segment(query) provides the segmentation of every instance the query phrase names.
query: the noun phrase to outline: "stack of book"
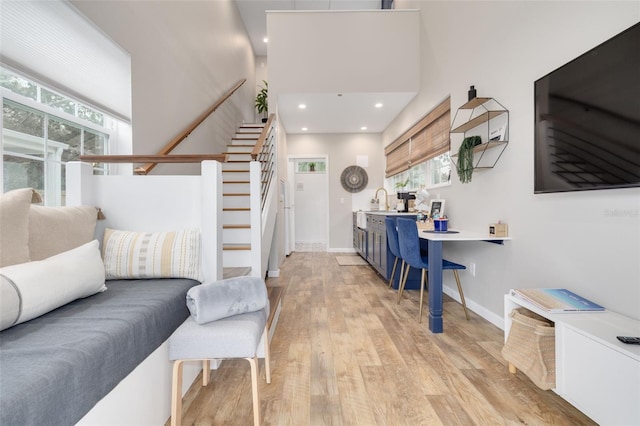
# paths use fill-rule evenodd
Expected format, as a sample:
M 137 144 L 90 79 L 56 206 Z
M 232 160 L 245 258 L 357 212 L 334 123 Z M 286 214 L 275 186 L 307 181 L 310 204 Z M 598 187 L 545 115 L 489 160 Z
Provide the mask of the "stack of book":
M 511 295 L 518 297 L 527 301 L 545 311 L 551 313 L 578 312 L 592 312 L 605 311 L 604 307 L 582 297 L 566 289 L 536 288 L 528 289 L 511 289 Z

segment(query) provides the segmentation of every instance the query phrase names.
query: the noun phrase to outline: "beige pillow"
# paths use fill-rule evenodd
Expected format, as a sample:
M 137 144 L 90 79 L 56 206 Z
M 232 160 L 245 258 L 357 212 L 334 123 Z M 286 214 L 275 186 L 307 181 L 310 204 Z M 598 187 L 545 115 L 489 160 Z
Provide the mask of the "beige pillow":
M 32 205 L 29 214 L 29 234 L 28 239 L 30 260 L 41 260 L 75 248 L 93 240 L 94 236 L 97 218 L 97 208 L 89 206 L 49 207 Z
M 28 232 L 29 210 L 33 192 L 31 188 L 25 188 L 10 191 L 0 196 L 0 267 L 29 262 Z
M 105 269 L 106 279 L 182 278 L 187 278 L 202 281 L 200 246 L 201 242 L 199 229 L 190 229 L 167 232 L 136 232 L 117 230 L 107 228 L 104 233 L 103 248 L 102 252 Z

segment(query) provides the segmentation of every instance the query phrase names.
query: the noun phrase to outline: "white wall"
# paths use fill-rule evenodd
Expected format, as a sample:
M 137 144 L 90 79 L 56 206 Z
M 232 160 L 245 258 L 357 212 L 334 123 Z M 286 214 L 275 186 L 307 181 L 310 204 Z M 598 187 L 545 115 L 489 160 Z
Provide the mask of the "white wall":
M 329 204 L 328 208 L 329 220 L 329 251 L 342 251 L 352 249 L 352 212 L 360 209 L 369 210 L 369 200 L 374 196 L 376 189 L 383 186 L 384 157 L 381 134 L 288 134 L 287 139 L 287 155 L 292 156 L 315 154 L 328 156 L 329 168 Z M 357 156 L 367 156 L 368 166 L 364 168 L 368 176 L 368 185 L 364 190 L 358 193 L 350 193 L 343 188 L 340 182 L 341 173 L 346 167 L 357 164 Z
M 475 84 L 479 96 L 494 97 L 510 111 L 509 144 L 495 169 L 475 173 L 471 184 L 460 184 L 454 171 L 452 186 L 437 190 L 446 200 L 450 226 L 479 230 L 500 219 L 508 223 L 512 241 L 501 246 L 478 242 L 445 246 L 445 256 L 456 262 L 477 264 L 476 278 L 465 272 L 462 279 L 465 295 L 497 318 L 502 316 L 503 294 L 513 287 L 566 287 L 615 311 L 640 319 L 640 192 L 639 188 L 533 195 L 534 81 L 640 20 L 640 2 L 587 1 L 553 2 L 522 1 L 436 2 L 396 0 L 395 8 L 420 8 L 422 21 L 422 80 L 420 93 L 382 135 L 385 146 L 445 97 L 451 95 L 452 113 L 467 100 L 467 89 Z M 461 140 L 452 139 L 452 148 L 456 150 Z M 455 288 L 448 276 L 445 285 Z
M 255 58 L 255 89 L 254 98 L 255 98 L 263 85 L 263 81 L 269 82 L 268 75 L 268 60 L 266 56 L 260 56 Z M 262 118 L 261 116 L 258 116 L 257 112 L 254 107 L 255 122 L 260 122 Z M 255 106 L 255 101 L 251 104 Z
M 267 25 L 269 37 L 270 84 L 275 93 L 370 92 L 415 92 L 420 76 L 419 62 L 417 56 L 419 27 L 417 14 L 404 11 L 333 11 L 329 12 L 311 11 L 273 11 L 267 14 Z
M 154 154 L 183 130 L 241 78 L 248 78 L 246 82 L 230 100 L 188 138 L 174 153 L 221 153 L 235 130 L 235 123 L 254 121 L 255 73 L 254 54 L 236 5 L 233 0 L 199 1 L 106 1 L 72 1 L 73 5 L 77 8 L 131 54 L 132 74 L 133 154 Z M 168 174 L 198 174 L 200 165 L 165 165 L 157 166 L 153 173 Z

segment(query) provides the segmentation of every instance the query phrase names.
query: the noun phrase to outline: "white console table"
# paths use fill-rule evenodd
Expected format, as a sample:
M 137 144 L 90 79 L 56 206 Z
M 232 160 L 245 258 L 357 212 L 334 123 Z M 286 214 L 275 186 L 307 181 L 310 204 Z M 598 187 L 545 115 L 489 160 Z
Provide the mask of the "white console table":
M 509 314 L 514 308 L 523 307 L 555 322 L 556 383 L 555 392 L 595 421 L 603 425 L 640 425 L 640 345 L 625 344 L 617 340 L 616 336 L 640 336 L 640 322 L 610 311 L 601 312 L 552 314 L 544 311 L 522 299 L 511 295 L 504 295 L 505 342 L 511 327 L 511 319 Z

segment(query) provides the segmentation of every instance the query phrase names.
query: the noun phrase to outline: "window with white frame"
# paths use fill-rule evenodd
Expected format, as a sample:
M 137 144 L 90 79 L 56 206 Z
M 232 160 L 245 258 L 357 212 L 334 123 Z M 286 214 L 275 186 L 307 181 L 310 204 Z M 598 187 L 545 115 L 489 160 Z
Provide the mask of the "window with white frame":
M 406 185 L 403 190 L 410 191 L 414 191 L 424 187 L 428 189 L 444 186 L 450 184 L 451 168 L 451 161 L 449 152 L 448 152 L 412 167 L 403 172 L 390 177 L 385 180 L 385 187 L 390 190 L 396 192 L 406 183 Z
M 65 167 L 67 162 L 79 160 L 81 154 L 108 154 L 112 135 L 112 117 L 68 96 L 64 95 L 5 68 L 0 68 L 0 92 L 2 96 L 2 109 L 3 192 L 29 186 L 40 193 L 46 205 L 56 206 L 65 205 Z M 94 174 L 107 174 L 106 164 L 94 164 Z

